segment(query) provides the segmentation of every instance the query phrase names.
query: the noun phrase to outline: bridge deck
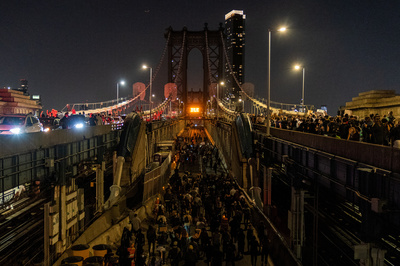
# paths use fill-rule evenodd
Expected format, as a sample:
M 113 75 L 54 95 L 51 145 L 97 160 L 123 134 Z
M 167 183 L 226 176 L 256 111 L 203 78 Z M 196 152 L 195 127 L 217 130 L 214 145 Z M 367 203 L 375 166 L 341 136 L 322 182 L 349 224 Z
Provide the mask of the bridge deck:
M 157 250 L 153 255 L 149 253 L 149 244 L 146 237 L 143 252 L 148 264 L 153 260 L 160 263 L 162 259 L 160 249 L 166 248 L 166 265 L 174 265 L 169 259 L 169 253 L 175 241 L 180 242 L 187 237 L 187 247 L 192 244 L 189 239 L 196 238 L 196 223 L 205 218 L 205 227 L 206 233 L 212 243 L 213 235 L 218 231 L 222 230 L 221 222 L 223 214 L 229 216 L 230 224 L 227 228 L 229 233 L 234 234 L 241 230 L 246 236 L 244 240 L 244 254 L 240 255 L 236 252 L 234 256 L 236 265 L 251 265 L 251 256 L 247 238 L 247 231 L 252 232 L 259 244 L 262 237 L 257 234 L 257 230 L 241 217 L 239 227 L 231 227 L 235 214 L 242 213 L 242 209 L 249 209 L 248 203 L 244 201 L 239 201 L 241 192 L 239 191 L 233 196 L 228 196 L 235 183 L 228 176 L 217 158 L 218 154 L 212 145 L 208 142 L 205 132 L 197 129 L 191 129 L 184 132 L 180 141 L 177 145 L 177 153 L 180 159 L 175 174 L 169 179 L 171 193 L 167 192 L 160 197 L 161 202 L 167 222 L 166 227 L 156 222 L 163 214 L 153 212 L 152 216 L 143 221 L 142 226 L 145 236 L 150 224 L 156 228 L 158 236 L 162 235 L 163 227 L 168 233 L 167 241 L 163 244 L 161 240 L 157 242 Z M 232 255 L 224 255 L 222 241 L 220 247 L 204 244 L 199 238 L 198 243 L 200 255 L 197 259 L 197 265 L 209 265 L 208 260 L 216 261 L 223 260 L 222 256 L 229 259 Z M 189 194 L 193 196 L 193 202 L 197 195 L 204 202 L 199 209 L 188 203 L 185 197 Z M 185 224 L 183 217 L 189 212 L 193 219 L 188 230 L 181 226 Z M 187 260 L 191 260 L 190 251 L 182 252 L 182 257 L 179 263 L 175 265 L 182 265 Z M 180 217 L 181 224 L 177 226 L 174 222 L 174 212 Z M 221 199 L 221 209 L 216 203 L 218 195 Z M 261 265 L 261 259 L 258 255 L 257 265 Z M 267 265 L 274 265 L 270 257 Z M 153 209 L 157 209 L 155 204 L 151 204 Z M 240 208 L 233 208 L 229 206 L 240 206 Z M 234 201 L 238 205 L 231 205 Z M 236 249 L 239 243 L 235 242 Z M 181 246 L 181 251 L 186 249 Z M 133 243 L 137 238 L 133 237 Z M 196 194 L 196 190 L 201 193 Z M 234 200 L 237 196 L 238 201 Z

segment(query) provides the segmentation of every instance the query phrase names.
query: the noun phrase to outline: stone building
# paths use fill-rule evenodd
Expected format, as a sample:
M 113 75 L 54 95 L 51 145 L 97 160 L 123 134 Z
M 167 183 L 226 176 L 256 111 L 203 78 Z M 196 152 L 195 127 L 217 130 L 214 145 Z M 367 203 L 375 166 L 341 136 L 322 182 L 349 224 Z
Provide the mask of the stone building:
M 23 91 L 14 90 L 5 88 L 0 88 L 0 115 L 5 114 L 26 114 L 30 113 L 38 115 L 42 108 L 41 104 L 37 100 L 33 100 L 29 95 L 25 95 Z
M 389 112 L 392 111 L 394 116 L 398 119 L 400 118 L 400 95 L 396 95 L 394 90 L 372 90 L 365 92 L 360 93 L 357 97 L 352 98 L 352 102 L 346 102 L 346 106 L 341 108 L 342 112 L 357 116 L 360 118 L 363 118 L 372 114 L 379 114 L 382 118 L 384 115 L 388 116 Z

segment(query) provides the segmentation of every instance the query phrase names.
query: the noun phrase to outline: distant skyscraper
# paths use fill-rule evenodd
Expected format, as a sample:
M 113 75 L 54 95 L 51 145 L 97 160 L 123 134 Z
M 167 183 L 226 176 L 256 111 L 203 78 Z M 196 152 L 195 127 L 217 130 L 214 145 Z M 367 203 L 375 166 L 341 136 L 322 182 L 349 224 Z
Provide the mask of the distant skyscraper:
M 20 88 L 19 86 L 18 90 L 24 92 L 22 93 L 26 94 L 28 90 L 28 81 L 25 79 L 21 79 L 20 82 Z
M 245 81 L 245 21 L 246 17 L 242 10 L 233 10 L 225 15 L 226 42 L 226 46 L 229 62 L 232 67 L 232 74 L 228 66 L 228 62 L 226 62 L 225 69 L 225 78 L 226 88 L 228 89 L 228 93 L 232 93 L 235 98 L 235 102 L 239 97 L 239 93 L 240 89 L 232 75 L 236 75 L 235 76 L 241 86 Z

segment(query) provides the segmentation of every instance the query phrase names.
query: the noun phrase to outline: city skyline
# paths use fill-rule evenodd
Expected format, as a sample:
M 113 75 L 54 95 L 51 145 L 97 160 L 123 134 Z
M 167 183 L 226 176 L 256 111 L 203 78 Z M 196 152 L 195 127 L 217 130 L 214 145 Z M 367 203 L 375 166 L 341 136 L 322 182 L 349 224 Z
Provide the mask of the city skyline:
M 47 1 L 23 2 L 7 1 L 0 4 L 1 16 L 0 31 L 2 38 L 0 42 L 0 54 L 3 66 L 0 71 L 0 86 L 18 88 L 20 78 L 29 80 L 29 94 L 40 94 L 45 109 L 62 109 L 67 103 L 108 101 L 116 98 L 116 84 L 123 78 L 128 85 L 119 88 L 121 98 L 132 93 L 132 84 L 136 82 L 148 83 L 148 73 L 140 68 L 145 63 L 155 68 L 161 58 L 165 43 L 164 33 L 169 26 L 178 31 L 186 26 L 190 31 L 202 30 L 206 22 L 210 30 L 216 30 L 224 20 L 224 15 L 233 10 L 243 10 L 246 15 L 246 81 L 255 84 L 255 95 L 266 98 L 267 89 L 267 67 L 268 29 L 285 25 L 289 30 L 283 34 L 272 32 L 271 73 L 271 101 L 300 104 L 302 79 L 301 73 L 293 71 L 293 64 L 298 63 L 306 67 L 305 88 L 305 102 L 316 106 L 327 105 L 329 114 L 335 115 L 338 108 L 362 92 L 376 89 L 393 90 L 399 93 L 400 78 L 398 65 L 400 54 L 397 47 L 400 35 L 392 26 L 399 24 L 400 3 L 393 1 L 378 2 L 366 1 L 304 1 L 296 4 L 290 1 L 268 2 L 255 0 L 244 3 L 240 1 L 205 1 L 197 3 L 178 0 L 171 2 L 150 1 L 137 3 L 129 1 Z M 202 75 L 195 76 L 201 70 L 201 64 L 196 62 L 201 58 L 199 50 L 189 57 L 189 88 L 201 87 Z M 160 72 L 153 85 L 155 94 L 161 98 L 167 70 L 166 66 Z

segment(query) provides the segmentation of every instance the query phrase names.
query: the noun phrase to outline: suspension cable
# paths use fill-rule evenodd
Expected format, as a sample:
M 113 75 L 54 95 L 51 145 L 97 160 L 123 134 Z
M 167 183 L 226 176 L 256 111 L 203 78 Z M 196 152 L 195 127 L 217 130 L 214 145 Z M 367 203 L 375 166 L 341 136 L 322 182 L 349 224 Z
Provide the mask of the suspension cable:
M 223 36 L 221 31 L 220 35 L 223 46 L 224 55 L 228 65 L 230 72 L 230 73 L 233 77 L 237 85 L 243 94 L 251 101 L 256 105 L 259 106 L 266 108 L 267 108 L 267 104 L 264 103 L 262 99 L 258 100 L 257 99 L 252 97 L 246 93 L 246 92 L 240 84 L 237 78 L 234 74 L 232 70 L 232 66 L 229 60 L 229 58 L 227 54 L 226 48 Z M 287 106 L 291 105 L 296 106 L 296 104 L 286 104 L 282 103 L 274 102 L 271 101 L 271 103 L 282 106 L 285 105 Z M 271 109 L 277 109 L 270 106 Z

